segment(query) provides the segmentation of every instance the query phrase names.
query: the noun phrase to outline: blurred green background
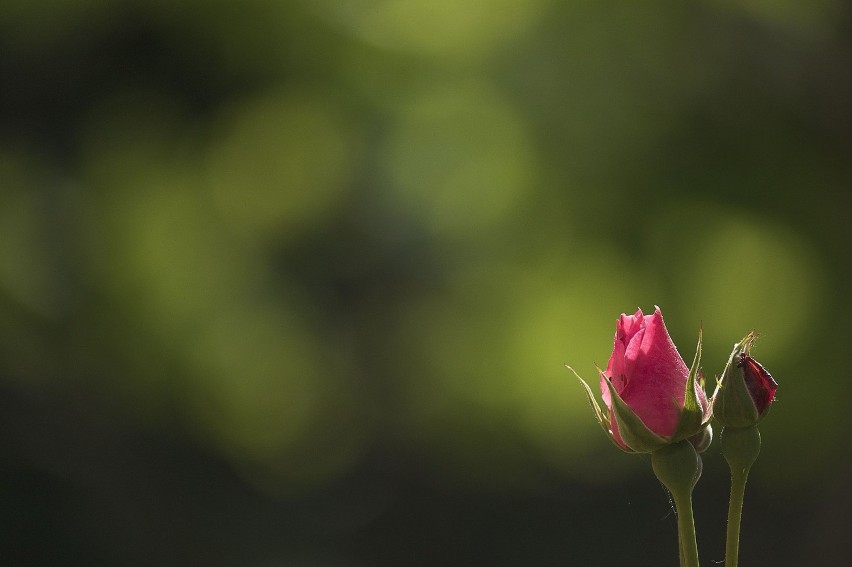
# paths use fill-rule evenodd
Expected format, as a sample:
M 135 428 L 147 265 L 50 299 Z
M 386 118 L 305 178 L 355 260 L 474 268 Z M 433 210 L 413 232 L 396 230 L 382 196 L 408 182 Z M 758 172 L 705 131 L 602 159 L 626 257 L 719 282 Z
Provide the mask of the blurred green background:
M 852 507 L 848 434 L 850 315 L 852 128 L 852 8 L 836 0 L 645 2 L 526 0 L 301 0 L 189 1 L 6 0 L 0 4 L 0 557 L 9 565 L 393 566 L 398 565 L 676 565 L 675 515 L 645 456 L 624 456 L 607 442 L 565 362 L 594 383 L 595 364 L 606 365 L 618 314 L 660 305 L 683 357 L 691 361 L 699 326 L 705 331 L 704 373 L 719 374 L 733 343 L 753 328 L 763 335 L 754 352 L 781 384 L 747 494 L 741 557 L 745 565 L 840 565 L 848 555 L 845 511 Z M 723 560 L 728 469 L 714 444 L 695 494 L 700 551 L 706 563 Z

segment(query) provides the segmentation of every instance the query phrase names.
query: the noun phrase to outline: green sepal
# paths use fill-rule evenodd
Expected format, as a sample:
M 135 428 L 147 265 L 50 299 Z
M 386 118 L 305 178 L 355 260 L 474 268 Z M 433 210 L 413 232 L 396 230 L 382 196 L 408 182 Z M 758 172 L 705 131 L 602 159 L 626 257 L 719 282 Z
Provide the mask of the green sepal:
M 747 352 L 756 337 L 753 333 L 749 333 L 743 340 L 735 344 L 721 377 L 718 381 L 711 403 L 713 416 L 723 427 L 745 428 L 756 424 L 760 419 L 757 409 L 745 383 L 742 372 L 737 365 L 740 353 Z
M 703 331 L 699 329 L 699 335 L 694 359 L 685 385 L 684 402 L 683 408 L 678 410 L 681 412 L 679 423 L 671 437 L 671 442 L 676 442 L 693 437 L 701 432 L 703 428 L 709 421 L 709 413 L 702 408 L 696 393 L 696 384 L 698 380 L 699 369 L 702 350 L 702 343 Z
M 594 412 L 597 420 L 614 446 L 623 451 L 630 453 L 631 451 L 618 444 L 613 435 L 610 420 L 607 414 L 603 412 L 587 382 L 581 378 L 575 370 L 571 366 L 565 365 L 581 383 L 586 393 L 588 401 Z
M 613 414 L 617 422 L 620 435 L 622 439 L 633 451 L 643 453 L 651 453 L 671 443 L 669 440 L 652 432 L 623 400 L 617 392 L 609 379 L 605 375 L 601 374 L 607 385 L 611 396 Z

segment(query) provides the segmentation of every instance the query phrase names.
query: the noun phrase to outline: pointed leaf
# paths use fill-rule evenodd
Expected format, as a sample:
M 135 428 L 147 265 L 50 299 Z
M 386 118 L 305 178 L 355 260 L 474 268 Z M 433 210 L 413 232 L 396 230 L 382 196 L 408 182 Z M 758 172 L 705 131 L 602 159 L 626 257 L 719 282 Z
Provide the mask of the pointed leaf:
M 609 435 L 610 433 L 609 429 L 610 427 L 608 416 L 604 414 L 600 407 L 589 386 L 578 374 L 572 367 L 565 365 L 581 383 L 586 393 L 589 403 L 592 408 L 599 423 Z
M 697 376 L 702 352 L 702 348 L 703 330 L 700 329 L 696 351 L 692 365 L 689 372 L 685 386 L 684 399 L 684 403 L 678 425 L 672 437 L 672 441 L 679 441 L 694 436 L 701 428 L 702 423 L 704 419 L 704 410 L 701 406 L 696 391 Z
M 614 446 L 623 451 L 631 454 L 633 451 L 624 447 L 617 442 L 611 429 L 611 423 L 607 414 L 603 412 L 594 396 L 590 387 L 577 373 L 574 369 L 567 365 L 565 365 L 575 376 L 581 383 L 585 390 L 587 398 L 595 413 L 596 418 L 609 439 Z

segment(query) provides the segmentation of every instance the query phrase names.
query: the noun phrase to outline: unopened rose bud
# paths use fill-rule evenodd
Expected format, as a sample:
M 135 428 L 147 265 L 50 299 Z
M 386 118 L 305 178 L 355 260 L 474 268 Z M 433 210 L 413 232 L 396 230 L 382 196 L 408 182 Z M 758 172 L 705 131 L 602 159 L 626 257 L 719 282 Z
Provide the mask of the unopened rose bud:
M 712 399 L 713 415 L 722 426 L 739 428 L 751 426 L 759 422 L 768 412 L 771 405 L 774 400 L 778 385 L 768 371 L 749 354 L 755 336 L 750 334 L 739 343 L 735 345 Z

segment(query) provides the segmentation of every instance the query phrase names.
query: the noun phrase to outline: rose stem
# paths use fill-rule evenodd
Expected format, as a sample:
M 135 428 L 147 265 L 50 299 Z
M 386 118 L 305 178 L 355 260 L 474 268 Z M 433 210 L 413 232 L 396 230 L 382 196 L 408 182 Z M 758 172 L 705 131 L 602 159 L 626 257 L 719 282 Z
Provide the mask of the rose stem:
M 677 512 L 679 540 L 679 544 L 681 553 L 681 567 L 699 567 L 699 561 L 692 505 L 692 498 L 691 491 L 680 495 L 672 493 Z
M 721 446 L 722 452 L 729 464 L 731 472 L 731 487 L 728 516 L 725 567 L 737 567 L 738 563 L 739 540 L 745 488 L 749 472 L 751 467 L 759 455 L 761 440 L 759 429 L 755 425 L 747 428 L 735 428 L 727 427 L 722 430 L 721 437 Z
M 736 471 L 732 470 L 731 477 L 731 483 L 730 500 L 728 514 L 725 567 L 737 567 L 738 563 L 739 540 L 741 523 L 741 519 L 745 488 L 749 470 Z
M 651 454 L 652 467 L 656 476 L 669 491 L 675 504 L 677 514 L 678 528 L 679 552 L 681 567 L 699 567 L 699 562 L 692 505 L 692 491 L 701 473 L 701 460 L 692 445 L 686 440 L 659 448 Z

